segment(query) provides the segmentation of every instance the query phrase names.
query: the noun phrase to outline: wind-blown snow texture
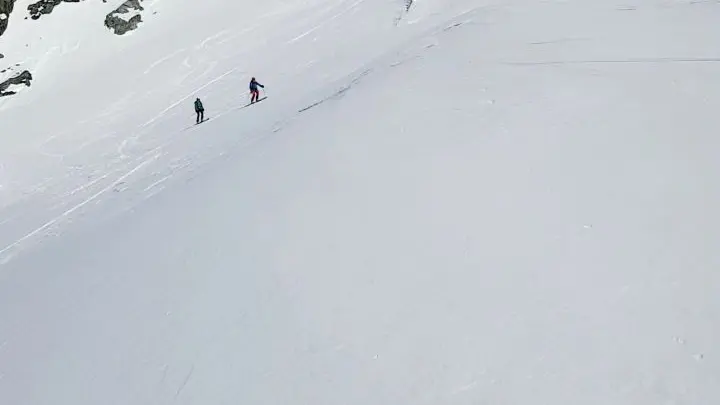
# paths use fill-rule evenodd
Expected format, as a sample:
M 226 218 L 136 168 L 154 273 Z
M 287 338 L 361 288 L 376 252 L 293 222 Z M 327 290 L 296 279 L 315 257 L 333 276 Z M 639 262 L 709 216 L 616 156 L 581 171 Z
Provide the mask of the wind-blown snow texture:
M 0 101 L 0 403 L 15 404 L 629 404 L 715 404 L 720 402 L 720 301 L 720 258 L 717 111 L 720 106 L 720 36 L 716 35 L 720 6 L 715 2 L 640 0 L 623 1 L 419 0 L 405 13 L 405 1 L 332 0 L 240 2 L 146 1 L 142 28 L 118 38 L 101 25 L 107 10 L 99 1 L 60 7 L 40 21 L 14 20 L 2 39 L 3 60 L 33 71 L 33 86 Z M 252 75 L 267 86 L 268 99 L 247 109 L 247 82 Z M 202 97 L 210 121 L 194 128 L 193 98 Z

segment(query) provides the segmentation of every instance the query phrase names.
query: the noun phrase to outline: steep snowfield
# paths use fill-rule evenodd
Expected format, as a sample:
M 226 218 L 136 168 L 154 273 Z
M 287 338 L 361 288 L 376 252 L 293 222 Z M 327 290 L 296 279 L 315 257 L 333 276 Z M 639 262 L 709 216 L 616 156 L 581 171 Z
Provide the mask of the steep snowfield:
M 288 119 L 299 101 L 308 97 L 308 91 L 320 91 L 330 82 L 343 79 L 365 61 L 386 51 L 415 29 L 401 30 L 393 24 L 403 5 L 385 1 L 269 1 L 258 4 L 212 0 L 199 3 L 188 1 L 143 1 L 146 17 L 142 27 L 122 38 L 111 34 L 102 24 L 104 14 L 118 5 L 95 2 L 62 4 L 40 21 L 15 19 L 1 40 L 5 63 L 17 63 L 34 74 L 33 86 L 12 97 L 0 99 L 0 117 L 5 135 L 0 140 L 0 200 L 10 219 L 0 234 L 0 245 L 9 246 L 3 257 L 34 244 L 37 234 L 18 245 L 13 244 L 35 230 L 52 231 L 77 215 L 79 206 L 84 210 L 105 198 L 121 183 L 122 200 L 134 193 L 194 167 L 224 151 L 227 144 L 253 136 L 254 130 L 268 126 L 268 120 Z M 268 85 L 268 95 L 275 96 L 267 114 L 256 110 L 252 116 L 234 110 L 248 101 L 247 83 L 252 75 Z M 209 116 L 219 117 L 212 140 L 184 130 L 195 121 L 191 103 L 197 95 L 203 99 Z
M 46 87 L 39 68 L 33 88 L 0 102 L 2 185 L 0 295 L 0 403 L 29 404 L 530 404 L 714 404 L 719 402 L 720 238 L 716 118 L 720 100 L 718 3 L 636 0 L 621 2 L 419 1 L 397 22 L 403 3 L 383 0 L 237 3 L 177 1 L 149 3 L 152 18 L 128 37 L 101 36 L 94 26 L 67 35 L 75 56 L 46 58 L 28 49 L 26 63 L 46 67 Z M 46 19 L 74 18 L 87 23 L 102 12 L 66 3 Z M 268 86 L 268 100 L 245 110 L 247 79 L 253 75 Z M 202 97 L 212 120 L 191 129 L 193 97 Z M 30 33 L 12 25 L 3 42 Z

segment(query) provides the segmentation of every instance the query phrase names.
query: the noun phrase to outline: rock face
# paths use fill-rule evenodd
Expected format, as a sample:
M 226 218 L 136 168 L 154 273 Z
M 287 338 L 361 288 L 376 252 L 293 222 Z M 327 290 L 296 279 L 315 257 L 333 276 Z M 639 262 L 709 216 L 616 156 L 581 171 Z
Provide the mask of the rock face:
M 19 85 L 23 84 L 29 87 L 31 84 L 32 76 L 29 71 L 25 70 L 20 74 L 5 81 L 0 84 L 0 97 L 8 96 L 17 93 L 13 91 L 5 91 L 12 85 Z
M 112 12 L 107 15 L 105 21 L 105 26 L 113 31 L 116 35 L 122 35 L 137 28 L 138 24 L 142 22 L 142 18 L 139 12 L 144 10 L 140 3 L 143 0 L 127 0 L 122 5 Z M 124 16 L 127 14 L 131 14 L 133 16 Z
M 71 2 L 76 3 L 82 0 L 41 0 L 29 5 L 28 10 L 31 18 L 35 20 L 39 19 L 43 14 L 49 14 L 53 11 L 54 7 L 63 2 Z
M 105 19 L 105 26 L 118 35 L 122 35 L 137 28 L 142 21 L 142 17 L 139 13 L 145 9 L 140 5 L 143 0 L 127 0 L 116 9 L 107 15 Z M 38 20 L 44 15 L 52 13 L 55 7 L 64 2 L 79 3 L 85 0 L 33 0 L 34 2 L 27 6 L 29 17 L 34 20 Z M 10 14 L 13 10 L 16 0 L 0 0 L 0 36 L 4 33 L 7 28 Z M 108 0 L 102 0 L 104 4 Z
M 4 33 L 7 28 L 9 20 L 9 17 L 13 9 L 15 0 L 0 0 L 0 37 Z

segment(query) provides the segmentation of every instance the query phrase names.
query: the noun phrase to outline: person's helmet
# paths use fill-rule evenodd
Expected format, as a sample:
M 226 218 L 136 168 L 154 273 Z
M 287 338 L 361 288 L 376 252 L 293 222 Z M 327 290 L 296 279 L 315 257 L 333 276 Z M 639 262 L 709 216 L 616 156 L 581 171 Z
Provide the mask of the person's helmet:
M 253 78 L 252 76 L 251 81 L 255 81 L 256 80 L 254 76 Z

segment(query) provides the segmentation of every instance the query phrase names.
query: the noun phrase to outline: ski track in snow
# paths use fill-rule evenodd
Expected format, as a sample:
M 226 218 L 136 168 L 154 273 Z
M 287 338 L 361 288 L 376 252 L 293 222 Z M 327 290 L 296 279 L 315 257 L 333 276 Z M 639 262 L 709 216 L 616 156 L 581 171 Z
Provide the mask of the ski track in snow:
M 324 20 L 320 23 L 310 29 L 288 41 L 288 43 L 292 43 L 297 41 L 303 38 L 324 27 L 331 22 L 335 20 L 352 11 L 366 0 L 357 0 L 352 4 L 348 7 L 334 15 Z
M 149 74 L 154 68 L 167 61 L 182 53 L 187 49 L 183 48 L 182 48 L 156 61 L 149 66 L 143 73 L 145 75 Z
M 39 234 L 58 223 L 83 207 L 92 202 L 118 185 L 151 162 L 162 155 L 158 154 L 154 157 L 146 160 L 136 166 L 132 169 L 116 179 L 115 181 L 94 194 L 80 203 L 76 205 L 32 231 L 0 250 L 0 264 L 6 264 L 13 256 L 6 253 L 19 246 L 24 242 Z
M 60 196 L 59 199 L 63 200 L 64 199 L 82 191 L 109 177 L 111 173 L 106 173 L 101 176 L 89 182 L 77 187 L 74 189 Z
M 453 395 L 457 395 L 462 393 L 473 389 L 478 385 L 478 381 L 473 381 L 469 383 L 461 386 L 455 389 L 450 393 Z
M 223 30 L 205 39 L 198 45 L 197 49 L 202 49 L 206 47 L 208 43 L 221 37 L 227 34 L 229 30 Z
M 174 398 L 174 400 L 177 400 L 185 388 L 192 377 L 195 369 L 195 365 L 193 364 L 190 369 L 183 381 L 176 391 Z
M 182 103 L 186 101 L 202 90 L 221 80 L 227 76 L 233 73 L 239 69 L 233 68 L 189 93 L 167 107 L 159 113 L 143 124 L 142 123 L 141 128 L 148 127 L 159 119 L 163 117 L 167 112 L 178 106 Z
M 172 175 L 167 175 L 149 185 L 143 189 L 143 192 L 145 192 L 149 191 L 154 188 L 160 185 L 172 177 Z
M 592 60 L 569 60 L 547 61 L 510 62 L 503 62 L 507 65 L 526 66 L 561 65 L 572 65 L 595 64 L 662 64 L 685 63 L 716 63 L 720 62 L 720 58 L 709 57 L 667 57 L 665 58 L 647 58 L 609 59 L 604 60 L 600 59 Z

